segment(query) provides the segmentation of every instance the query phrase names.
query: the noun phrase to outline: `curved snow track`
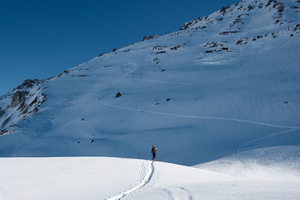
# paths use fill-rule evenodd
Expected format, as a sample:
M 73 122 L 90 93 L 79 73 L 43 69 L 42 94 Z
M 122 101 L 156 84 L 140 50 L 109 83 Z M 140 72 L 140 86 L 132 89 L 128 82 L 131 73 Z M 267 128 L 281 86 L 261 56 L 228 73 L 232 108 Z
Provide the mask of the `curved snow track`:
M 186 115 L 167 113 L 150 111 L 148 110 L 139 109 L 127 107 L 113 105 L 109 104 L 104 104 L 107 106 L 123 109 L 129 110 L 136 111 L 140 112 L 141 110 L 145 113 L 149 113 L 168 116 L 185 118 L 202 119 L 212 120 L 229 121 L 239 122 L 253 124 L 270 127 L 283 128 L 289 130 L 269 134 L 265 136 L 248 141 L 245 142 L 240 145 L 235 151 L 235 153 L 239 153 L 244 146 L 250 143 L 261 140 L 267 138 L 287 133 L 295 131 L 300 130 L 300 127 L 294 126 L 287 126 L 272 124 L 256 121 L 246 120 L 233 118 L 213 117 L 198 116 L 190 115 Z
M 141 183 L 127 191 L 117 195 L 117 196 L 109 198 L 106 199 L 108 200 L 119 200 L 126 196 L 127 195 L 143 187 L 149 183 L 153 175 L 154 171 L 154 166 L 152 161 L 149 161 L 148 164 L 148 172 L 144 178 L 145 179 L 141 180 Z

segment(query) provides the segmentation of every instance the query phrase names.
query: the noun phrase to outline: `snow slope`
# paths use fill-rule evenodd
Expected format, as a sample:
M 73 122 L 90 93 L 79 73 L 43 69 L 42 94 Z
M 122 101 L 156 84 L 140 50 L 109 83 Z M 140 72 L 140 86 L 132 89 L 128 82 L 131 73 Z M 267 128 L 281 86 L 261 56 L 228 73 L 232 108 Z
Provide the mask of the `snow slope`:
M 118 199 L 239 199 L 298 199 L 300 194 L 299 188 L 300 184 L 300 147 L 267 148 L 241 153 L 231 157 L 222 159 L 213 163 L 207 163 L 197 167 L 201 169 L 161 162 L 152 163 L 152 161 L 146 160 L 101 157 L 35 158 L 0 158 L 0 199 L 6 200 L 23 199 L 105 199 L 109 200 Z
M 110 53 L 102 54 L 92 60 L 65 71 L 59 75 L 46 80 L 34 80 L 1 97 L 0 104 L 2 114 L 0 120 L 1 130 L 0 145 L 0 156 L 109 156 L 148 159 L 149 149 L 154 143 L 161 151 L 161 157 L 163 161 L 187 165 L 193 165 L 216 159 L 239 152 L 258 148 L 282 145 L 299 145 L 300 122 L 299 107 L 299 34 L 299 2 L 294 0 L 270 1 L 253 1 L 247 0 L 222 9 L 210 15 L 187 23 L 178 31 L 130 45 Z M 15 107 L 11 106 L 17 91 L 27 91 L 23 101 Z M 118 91 L 123 95 L 118 98 L 114 97 Z

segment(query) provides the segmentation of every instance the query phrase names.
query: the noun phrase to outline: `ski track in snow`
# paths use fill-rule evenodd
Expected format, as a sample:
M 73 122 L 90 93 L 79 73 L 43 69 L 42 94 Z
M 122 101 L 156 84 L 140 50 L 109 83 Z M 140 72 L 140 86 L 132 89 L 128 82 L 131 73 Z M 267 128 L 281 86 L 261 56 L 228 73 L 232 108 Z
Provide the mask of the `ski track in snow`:
M 153 80 L 147 79 L 143 79 L 135 78 L 132 80 L 145 81 L 151 82 L 164 83 L 172 84 L 183 85 L 187 85 L 191 86 L 193 84 L 186 83 L 182 83 L 167 81 Z
M 163 190 L 169 195 L 169 199 L 171 200 L 182 199 L 187 199 L 192 200 L 193 198 L 193 196 L 191 192 L 185 188 L 183 187 L 178 187 L 174 188 L 171 188 Z
M 108 104 L 107 103 L 104 105 L 109 106 L 124 109 L 136 111 L 140 112 L 141 111 L 148 113 L 171 116 L 187 118 L 204 119 L 220 120 L 233 121 L 248 123 L 272 127 L 283 128 L 293 129 L 297 130 L 300 129 L 300 127 L 283 126 L 279 125 L 275 125 L 259 122 L 252 121 L 239 119 L 230 118 L 212 117 L 206 117 L 187 115 L 183 115 L 175 114 L 165 113 L 150 111 L 146 111 L 142 109 L 138 109 L 125 107 Z
M 256 140 L 251 140 L 241 144 L 238 148 L 239 149 L 236 149 L 235 153 L 238 153 L 240 150 L 241 149 L 247 144 L 261 140 L 267 138 L 282 134 L 295 131 L 300 129 L 298 128 L 295 128 L 285 131 L 277 133 L 270 134 L 266 136 L 260 138 L 254 139 Z
M 5 198 L 6 190 L 4 190 L 0 185 L 0 198 L 1 200 L 4 196 Z
M 149 161 L 148 163 L 149 169 L 148 167 L 148 172 L 147 174 L 141 182 L 140 184 L 127 191 L 110 198 L 104 199 L 107 200 L 119 200 L 123 198 L 129 194 L 133 192 L 138 190 L 138 189 L 142 188 L 148 184 L 153 176 L 154 172 L 154 166 L 152 161 Z M 142 170 L 140 174 L 140 178 L 142 177 L 144 172 L 143 165 L 142 166 Z
M 282 134 L 299 130 L 300 128 L 300 127 L 296 127 L 288 126 L 277 125 L 260 122 L 253 121 L 247 120 L 230 118 L 212 117 L 205 117 L 188 115 L 184 115 L 165 113 L 151 111 L 147 111 L 142 109 L 137 109 L 133 108 L 119 106 L 108 104 L 104 104 L 107 106 L 123 109 L 129 110 L 136 111 L 140 112 L 142 110 L 144 114 L 145 113 L 149 113 L 153 114 L 170 116 L 175 117 L 191 118 L 198 119 L 218 120 L 229 121 L 234 121 L 239 122 L 248 123 L 265 126 L 272 127 L 280 128 L 284 128 L 289 129 L 289 130 L 277 133 L 273 133 L 260 138 L 242 143 L 235 151 L 235 153 L 238 153 L 242 147 L 246 145 L 247 144 L 257 141 L 270 137 L 271 137 Z

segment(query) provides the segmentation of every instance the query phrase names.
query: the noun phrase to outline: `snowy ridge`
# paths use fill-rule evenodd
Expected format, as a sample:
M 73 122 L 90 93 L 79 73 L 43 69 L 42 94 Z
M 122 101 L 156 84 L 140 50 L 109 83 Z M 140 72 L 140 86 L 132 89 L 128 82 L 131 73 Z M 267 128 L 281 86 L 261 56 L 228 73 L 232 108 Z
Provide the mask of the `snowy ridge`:
M 179 30 L 193 29 L 204 29 L 208 26 L 212 25 L 224 20 L 226 22 L 221 23 L 223 28 L 228 30 L 232 29 L 241 30 L 241 27 L 246 26 L 250 24 L 253 30 L 246 30 L 252 32 L 263 27 L 266 29 L 281 29 L 279 28 L 283 23 L 285 27 L 287 24 L 292 23 L 291 17 L 294 13 L 293 12 L 299 13 L 299 2 L 294 0 L 282 0 L 278 1 L 274 0 L 243 0 L 231 6 L 224 7 L 210 15 L 204 17 L 200 17 L 195 20 L 185 23 L 183 27 Z M 251 17 L 251 14 L 256 12 L 259 10 L 260 16 Z M 262 20 L 256 19 L 261 16 L 267 18 L 267 20 Z M 252 23 L 249 23 L 250 19 Z M 252 21 L 255 20 L 256 22 Z
M 265 179 L 272 180 L 299 179 L 300 175 L 300 155 L 299 146 L 282 146 L 278 147 L 273 147 L 253 150 L 230 156 L 222 158 L 218 160 L 195 166 L 195 167 L 221 173 L 237 176 L 247 177 L 249 179 Z M 264 176 L 260 176 L 261 173 Z
M 118 199 L 212 199 L 221 199 L 225 196 L 231 199 L 248 199 L 250 195 L 252 199 L 297 199 L 299 195 L 300 178 L 299 173 L 299 147 L 288 147 L 260 149 L 235 155 L 231 158 L 225 158 L 217 163 L 203 164 L 201 169 L 160 162 L 155 162 L 155 171 L 152 175 L 149 183 L 127 195 L 122 196 L 128 191 L 132 190 L 141 184 L 141 166 L 148 161 L 142 160 L 98 157 L 48 158 L 0 158 L 0 179 L 5 181 L 0 182 L 0 198 L 5 200 L 26 199 L 96 199 L 109 199 L 108 196 L 119 193 L 120 197 L 114 196 Z M 149 171 L 143 180 L 145 181 L 149 175 Z M 157 180 L 153 185 L 152 180 Z

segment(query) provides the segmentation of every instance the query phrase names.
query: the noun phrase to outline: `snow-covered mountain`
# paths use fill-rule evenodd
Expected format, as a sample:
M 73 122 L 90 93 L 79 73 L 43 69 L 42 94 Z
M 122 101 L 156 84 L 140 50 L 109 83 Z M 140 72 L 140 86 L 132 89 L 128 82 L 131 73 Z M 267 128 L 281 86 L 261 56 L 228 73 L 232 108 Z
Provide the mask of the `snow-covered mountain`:
M 0 199 L 133 199 L 298 199 L 300 182 L 300 58 L 298 54 L 300 47 L 300 0 L 245 0 L 230 6 L 224 7 L 210 15 L 185 23 L 180 30 L 160 36 L 147 36 L 141 41 L 99 56 L 47 80 L 25 80 L 23 84 L 5 95 L 0 96 L 0 181 Z M 159 149 L 158 162 L 152 163 L 149 159 L 150 148 L 154 143 Z
M 300 49 L 300 0 L 244 0 L 231 6 L 225 7 L 211 14 L 186 23 L 177 31 L 160 36 L 148 36 L 141 41 L 99 56 L 47 80 L 27 80 L 17 88 L 7 94 L 0 96 L 0 156 L 103 156 L 148 159 L 151 145 L 155 144 L 160 151 L 159 160 L 186 165 L 195 165 L 245 151 L 268 147 L 300 145 L 300 59 L 299 55 Z

